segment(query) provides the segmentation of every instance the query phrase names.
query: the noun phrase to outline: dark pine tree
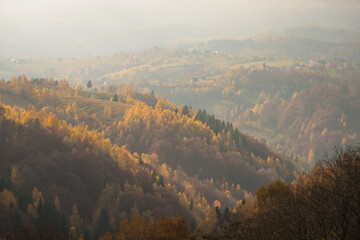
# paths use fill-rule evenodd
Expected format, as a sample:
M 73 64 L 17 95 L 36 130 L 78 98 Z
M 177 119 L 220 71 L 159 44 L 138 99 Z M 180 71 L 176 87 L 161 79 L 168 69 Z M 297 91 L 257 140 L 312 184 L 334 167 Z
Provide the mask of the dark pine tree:
M 91 81 L 89 80 L 87 84 L 87 86 L 89 89 L 93 87 L 91 86 L 93 86 Z
M 97 239 L 101 237 L 104 233 L 108 232 L 112 232 L 112 231 L 109 220 L 108 212 L 106 208 L 102 208 L 100 212 L 100 214 L 98 220 L 96 224 L 95 231 L 95 239 Z
M 114 101 L 112 102 L 118 102 L 118 95 L 115 93 L 113 96 L 112 100 Z

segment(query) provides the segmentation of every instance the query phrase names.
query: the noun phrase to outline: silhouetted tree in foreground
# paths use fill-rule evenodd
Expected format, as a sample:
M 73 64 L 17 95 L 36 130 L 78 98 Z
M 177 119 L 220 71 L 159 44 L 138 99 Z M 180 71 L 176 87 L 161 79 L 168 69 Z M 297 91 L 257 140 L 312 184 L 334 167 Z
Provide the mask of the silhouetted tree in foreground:
M 344 239 L 358 239 L 360 235 L 360 148 L 351 148 L 349 147 L 345 150 L 336 151 L 335 156 L 318 162 L 309 176 L 299 176 L 297 180 L 291 184 L 285 184 L 278 181 L 267 186 L 261 187 L 256 193 L 256 207 L 248 217 L 237 217 L 233 216 L 232 222 L 223 228 L 223 230 L 217 237 L 220 239 Z

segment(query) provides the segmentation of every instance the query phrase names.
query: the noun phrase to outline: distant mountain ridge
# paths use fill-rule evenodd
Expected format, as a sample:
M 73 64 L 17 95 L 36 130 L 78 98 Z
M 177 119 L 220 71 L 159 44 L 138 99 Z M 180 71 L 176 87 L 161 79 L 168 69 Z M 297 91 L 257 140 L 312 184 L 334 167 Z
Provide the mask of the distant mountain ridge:
M 305 59 L 314 58 L 318 58 L 324 60 L 330 60 L 340 58 L 346 61 L 352 62 L 360 64 L 360 32 L 350 30 L 334 28 L 330 28 L 315 26 L 300 26 L 302 27 L 291 28 L 278 32 L 273 32 L 255 35 L 238 39 L 228 38 L 209 40 L 206 45 L 206 49 L 213 51 L 219 51 L 235 55 L 240 54 L 250 56 L 281 57 L 287 56 L 293 59 L 301 58 Z
M 290 37 L 302 38 L 306 38 L 320 41 L 329 42 L 341 43 L 350 42 L 356 42 L 360 41 L 360 32 L 352 30 L 340 28 L 336 28 L 324 27 L 313 25 L 306 25 L 297 27 L 289 28 L 282 31 L 280 33 L 284 34 Z

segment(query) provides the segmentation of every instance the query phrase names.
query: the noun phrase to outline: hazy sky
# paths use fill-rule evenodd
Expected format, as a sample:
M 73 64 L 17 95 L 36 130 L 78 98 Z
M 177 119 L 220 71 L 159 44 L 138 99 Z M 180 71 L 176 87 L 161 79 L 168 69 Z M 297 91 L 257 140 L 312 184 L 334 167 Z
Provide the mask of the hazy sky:
M 0 52 L 24 55 L 35 55 L 40 54 L 68 56 L 80 56 L 109 54 L 122 50 L 147 47 L 184 38 L 199 38 L 220 35 L 238 36 L 275 30 L 276 31 L 293 26 L 312 24 L 316 25 L 342 27 L 356 30 L 360 30 L 360 0 L 214 0 L 92 0 L 0 0 Z

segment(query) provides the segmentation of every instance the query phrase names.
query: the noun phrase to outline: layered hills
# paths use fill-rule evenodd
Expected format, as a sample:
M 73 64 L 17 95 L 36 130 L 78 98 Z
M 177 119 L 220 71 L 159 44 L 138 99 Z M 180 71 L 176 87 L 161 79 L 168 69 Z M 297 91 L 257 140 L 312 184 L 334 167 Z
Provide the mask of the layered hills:
M 14 78 L 9 82 L 0 82 L 2 101 L 14 107 L 1 105 L 1 200 L 3 216 L 3 232 L 15 226 L 10 223 L 14 221 L 22 228 L 16 229 L 17 234 L 42 236 L 55 231 L 59 239 L 72 225 L 76 230 L 74 234 L 88 233 L 93 236 L 115 228 L 121 219 L 139 214 L 148 217 L 163 215 L 172 216 L 177 214 L 184 217 L 200 230 L 211 229 L 217 221 L 209 215 L 216 205 L 220 211 L 231 211 L 238 202 L 250 200 L 257 188 L 276 179 L 293 179 L 295 166 L 287 159 L 271 150 L 264 144 L 240 132 L 230 124 L 218 120 L 202 111 L 201 116 L 188 107 L 178 107 L 165 99 L 157 96 L 137 93 L 129 87 L 99 91 L 88 91 L 70 88 L 65 80 L 58 82 L 51 79 L 38 79 L 28 80 L 24 75 L 21 80 Z M 47 220 L 56 224 L 57 229 L 51 229 L 50 225 L 46 225 Z M 29 103 L 26 110 L 15 105 Z

